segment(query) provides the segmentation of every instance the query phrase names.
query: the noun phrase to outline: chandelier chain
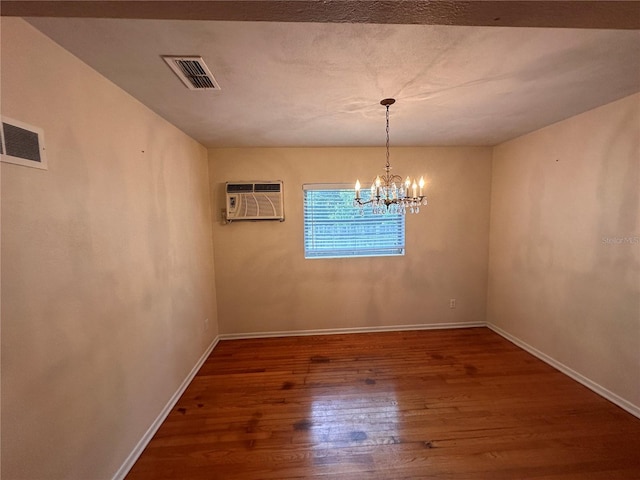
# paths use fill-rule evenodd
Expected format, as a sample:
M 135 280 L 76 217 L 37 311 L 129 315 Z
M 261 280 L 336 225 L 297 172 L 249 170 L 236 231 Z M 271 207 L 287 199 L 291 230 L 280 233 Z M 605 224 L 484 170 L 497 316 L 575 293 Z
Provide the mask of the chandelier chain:
M 390 133 L 389 124 L 389 106 L 391 105 L 386 105 L 386 162 L 387 172 L 390 167 L 390 163 L 389 156 L 390 158 L 389 149 L 390 138 L 389 131 Z

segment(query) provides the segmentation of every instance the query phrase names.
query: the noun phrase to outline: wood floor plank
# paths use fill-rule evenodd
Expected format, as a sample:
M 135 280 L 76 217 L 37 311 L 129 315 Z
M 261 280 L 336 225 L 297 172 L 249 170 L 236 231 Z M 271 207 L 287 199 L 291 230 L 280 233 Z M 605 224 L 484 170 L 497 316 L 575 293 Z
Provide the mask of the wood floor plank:
M 127 476 L 128 480 L 194 479 L 256 480 L 279 479 L 527 479 L 640 479 L 640 420 L 485 328 L 238 340 L 219 343 Z

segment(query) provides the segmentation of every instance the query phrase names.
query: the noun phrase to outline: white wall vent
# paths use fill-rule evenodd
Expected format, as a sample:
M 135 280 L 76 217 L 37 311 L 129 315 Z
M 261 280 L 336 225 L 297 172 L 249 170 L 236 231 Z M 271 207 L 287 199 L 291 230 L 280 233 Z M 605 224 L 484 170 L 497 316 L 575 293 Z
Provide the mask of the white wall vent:
M 165 56 L 161 57 L 174 72 L 187 88 L 191 90 L 221 90 L 213 75 L 201 57 L 197 56 Z
M 266 181 L 264 182 L 226 182 L 226 221 L 229 222 L 243 220 L 275 220 L 284 221 L 283 194 L 283 181 Z
M 44 144 L 44 133 L 42 129 L 5 117 L 1 117 L 0 140 L 0 160 L 4 162 L 30 167 L 43 169 L 47 169 L 47 161 Z

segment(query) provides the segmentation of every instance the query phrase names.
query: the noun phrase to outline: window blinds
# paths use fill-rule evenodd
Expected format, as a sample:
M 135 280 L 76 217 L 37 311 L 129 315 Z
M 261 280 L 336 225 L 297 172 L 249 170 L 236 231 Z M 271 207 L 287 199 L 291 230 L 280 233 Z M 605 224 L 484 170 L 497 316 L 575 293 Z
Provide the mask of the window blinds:
M 342 184 L 307 184 L 303 186 L 304 198 L 304 242 L 305 258 L 326 258 L 404 255 L 405 243 L 405 216 L 396 214 L 373 215 L 371 209 L 365 207 L 363 216 L 359 208 L 353 207 L 354 189 Z M 363 200 L 367 200 L 365 196 L 363 191 Z

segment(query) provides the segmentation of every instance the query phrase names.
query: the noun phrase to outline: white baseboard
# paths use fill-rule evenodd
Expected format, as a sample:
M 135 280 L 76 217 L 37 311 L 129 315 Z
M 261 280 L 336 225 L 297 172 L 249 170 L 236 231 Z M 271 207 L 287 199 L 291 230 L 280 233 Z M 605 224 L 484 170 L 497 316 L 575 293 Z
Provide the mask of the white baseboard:
M 484 327 L 487 325 L 483 322 L 459 322 L 455 323 L 417 324 L 408 325 L 388 326 L 363 327 L 324 329 L 301 330 L 287 331 L 262 332 L 242 333 L 220 334 L 220 340 L 231 340 L 257 338 L 286 337 L 291 336 L 329 335 L 338 334 L 363 333 L 382 332 L 401 331 L 426 330 L 464 328 Z
M 510 334 L 493 324 L 487 323 L 486 326 L 493 331 L 519 347 L 525 350 L 551 366 L 585 386 L 593 391 L 636 417 L 640 418 L 640 407 L 635 405 L 598 384 L 551 357 Z
M 112 480 L 123 480 L 144 450 L 179 399 L 220 340 L 219 336 L 216 337 L 209 346 L 192 369 L 157 417 L 137 444 L 122 465 L 114 475 Z

